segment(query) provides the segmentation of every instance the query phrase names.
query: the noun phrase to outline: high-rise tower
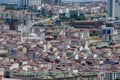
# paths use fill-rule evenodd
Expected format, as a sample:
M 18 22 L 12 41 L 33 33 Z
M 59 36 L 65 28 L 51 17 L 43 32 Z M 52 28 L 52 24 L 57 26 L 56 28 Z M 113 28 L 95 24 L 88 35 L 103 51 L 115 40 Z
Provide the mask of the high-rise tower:
M 41 5 L 42 0 L 20 0 L 20 4 L 22 7 L 33 6 L 37 6 Z
M 42 4 L 42 0 L 29 0 L 29 6 L 40 6 Z
M 116 18 L 120 18 L 120 0 L 108 0 L 108 16 L 111 17 Z
M 61 0 L 54 0 L 54 5 L 61 5 Z
M 25 7 L 27 7 L 29 3 L 29 0 L 20 0 L 20 6 Z
M 54 5 L 54 1 L 56 0 L 42 0 L 43 4 L 45 4 Z

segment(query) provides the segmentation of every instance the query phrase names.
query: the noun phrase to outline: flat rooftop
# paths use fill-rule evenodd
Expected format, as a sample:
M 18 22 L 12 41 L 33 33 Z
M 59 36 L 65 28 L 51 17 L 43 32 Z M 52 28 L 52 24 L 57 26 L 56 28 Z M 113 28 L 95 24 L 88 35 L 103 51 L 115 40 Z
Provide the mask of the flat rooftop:
M 4 80 L 21 80 L 23 79 L 18 79 L 6 78 L 1 79 Z

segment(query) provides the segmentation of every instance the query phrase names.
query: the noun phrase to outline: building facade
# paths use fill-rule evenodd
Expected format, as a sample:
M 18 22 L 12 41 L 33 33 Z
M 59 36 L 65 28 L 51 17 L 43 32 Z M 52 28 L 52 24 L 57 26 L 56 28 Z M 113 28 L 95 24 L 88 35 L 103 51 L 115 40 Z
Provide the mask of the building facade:
M 41 1 L 43 0 L 20 0 L 20 4 L 22 7 L 33 6 L 35 6 L 33 5 L 37 6 L 41 5 Z
M 31 6 L 40 6 L 42 4 L 57 5 L 61 5 L 61 0 L 19 0 L 20 4 L 20 6 L 24 7 Z
M 117 30 L 112 27 L 105 27 L 101 29 L 101 34 L 102 40 L 103 42 L 114 41 L 119 41 L 120 39 L 120 35 L 119 35 Z
M 45 4 L 54 5 L 54 1 L 56 0 L 42 0 L 42 3 Z
M 54 5 L 61 5 L 62 1 L 61 3 L 61 0 L 55 0 L 54 3 Z
M 120 72 L 109 72 L 105 74 L 105 80 L 114 80 L 118 78 L 120 78 Z
M 19 3 L 20 1 L 20 6 L 23 7 L 24 7 L 28 6 L 29 2 L 29 0 L 20 0 Z
M 28 6 L 40 6 L 42 4 L 42 0 L 29 0 L 29 2 Z
M 108 16 L 111 17 L 116 18 L 120 18 L 120 13 L 119 15 L 120 11 L 120 0 L 108 0 Z

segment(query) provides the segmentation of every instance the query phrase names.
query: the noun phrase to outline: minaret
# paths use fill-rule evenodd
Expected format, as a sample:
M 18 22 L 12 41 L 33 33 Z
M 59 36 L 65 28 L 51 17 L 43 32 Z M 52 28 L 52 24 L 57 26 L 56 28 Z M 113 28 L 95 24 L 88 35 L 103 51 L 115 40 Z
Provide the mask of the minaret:
M 81 46 L 80 49 L 81 52 L 83 50 L 83 46 Z
M 88 42 L 87 40 L 84 48 L 84 49 L 89 50 L 88 43 Z
M 21 42 L 24 43 L 24 40 L 21 34 Z

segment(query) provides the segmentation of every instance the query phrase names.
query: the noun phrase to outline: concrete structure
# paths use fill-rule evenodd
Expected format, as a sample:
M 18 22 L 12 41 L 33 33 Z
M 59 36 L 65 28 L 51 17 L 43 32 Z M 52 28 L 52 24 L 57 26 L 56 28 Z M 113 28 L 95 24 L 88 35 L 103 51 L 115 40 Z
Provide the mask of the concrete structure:
M 0 80 L 3 78 L 4 72 L 4 68 L 0 68 Z
M 5 19 L 10 18 L 21 19 L 23 18 L 28 19 L 35 19 L 37 14 L 33 12 L 23 11 L 25 10 L 16 11 L 12 10 L 8 10 L 6 11 L 0 11 L 0 19 Z M 22 20 L 22 21 L 23 21 L 24 20 Z
M 61 0 L 55 0 L 54 3 L 54 5 L 61 5 L 62 1 L 61 3 Z
M 120 40 L 120 35 L 118 35 L 118 31 L 116 30 L 112 27 L 104 27 L 103 29 L 102 27 L 101 33 L 102 37 L 102 41 L 106 42 L 109 41 L 114 40 L 112 41 Z
M 71 25 L 75 28 L 88 28 L 91 29 L 89 28 L 99 29 L 101 25 L 102 26 L 104 23 L 104 22 L 99 20 L 97 21 L 77 21 L 71 22 Z
M 21 6 L 21 7 L 34 6 L 41 6 L 39 5 L 44 4 L 57 5 L 61 5 L 61 0 L 21 0 L 19 1 Z
M 109 73 L 105 73 L 105 80 L 116 80 L 114 79 L 120 78 L 120 72 L 107 72 Z
M 28 5 L 29 1 L 30 0 L 20 0 L 20 6 L 22 7 L 26 7 Z
M 38 6 L 42 4 L 43 0 L 20 0 L 19 3 L 20 1 L 20 6 L 23 7 L 34 6 Z
M 4 78 L 1 80 L 22 80 L 20 79 L 14 79 Z
M 33 5 L 38 6 L 42 4 L 42 0 L 29 0 L 29 2 L 28 6 L 35 6 Z
M 108 0 L 108 14 L 111 18 L 112 17 L 116 18 L 114 17 L 119 18 L 120 18 L 120 13 L 119 15 L 120 11 L 120 0 Z
M 20 23 L 24 24 L 25 25 L 29 24 L 29 22 L 28 24 L 29 20 L 38 18 L 37 17 L 37 13 L 24 11 L 24 10 L 15 11 L 13 10 L 8 10 L 6 11 L 0 11 L 0 19 L 5 19 L 7 24 L 9 25 L 11 30 L 15 30 L 16 26 L 20 25 Z
M 43 4 L 47 4 L 54 5 L 54 0 L 43 0 L 43 2 L 42 0 Z

